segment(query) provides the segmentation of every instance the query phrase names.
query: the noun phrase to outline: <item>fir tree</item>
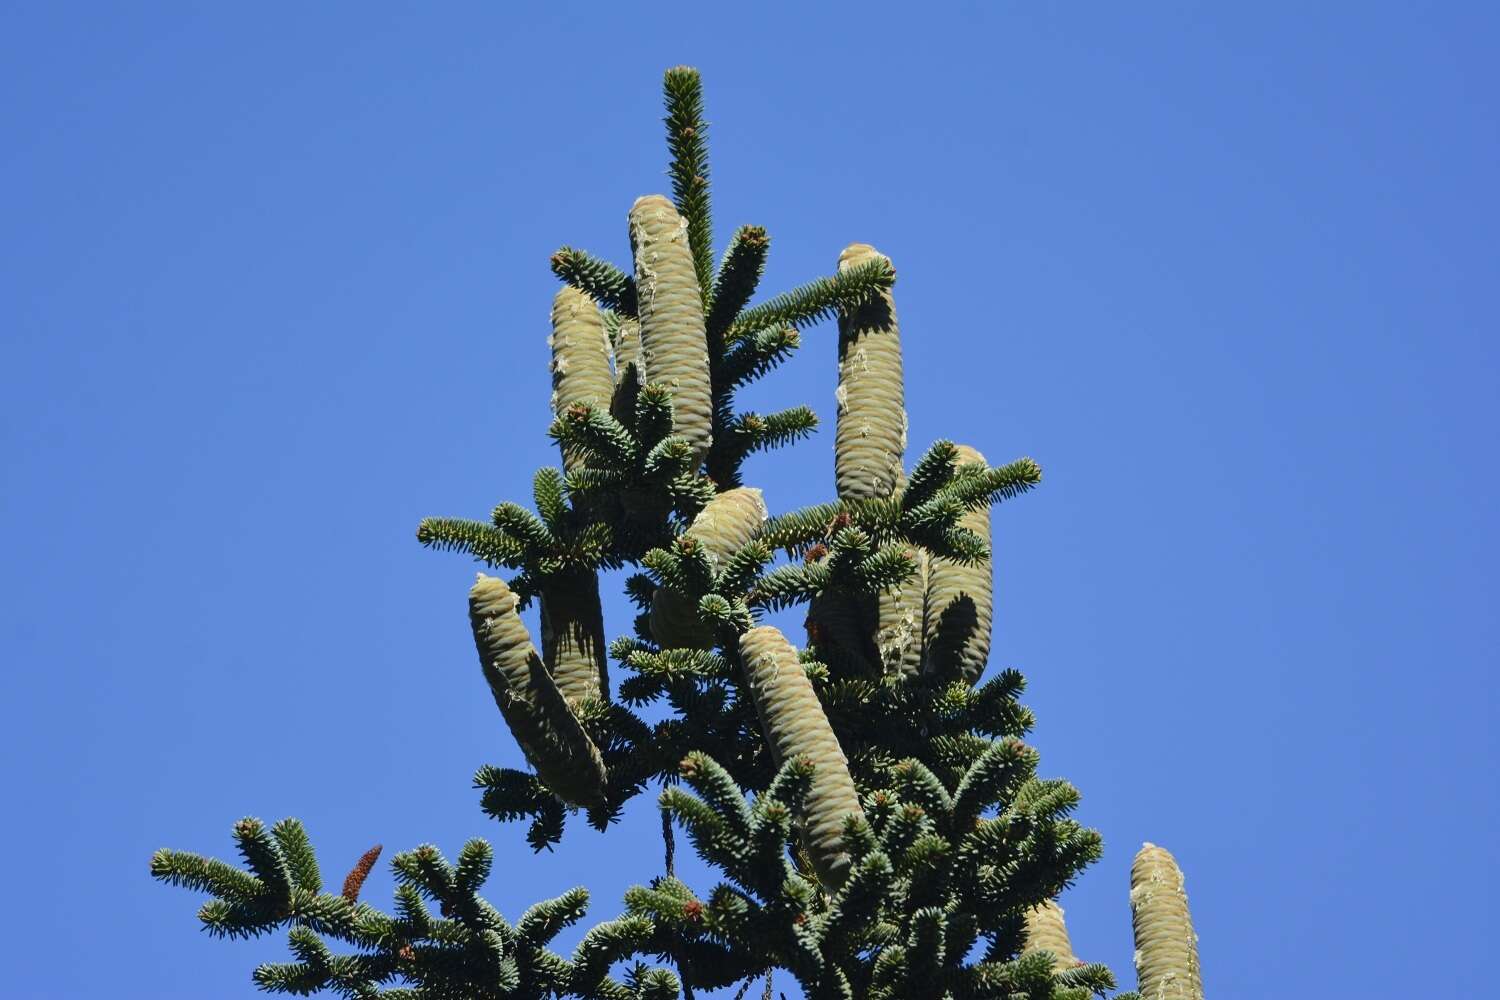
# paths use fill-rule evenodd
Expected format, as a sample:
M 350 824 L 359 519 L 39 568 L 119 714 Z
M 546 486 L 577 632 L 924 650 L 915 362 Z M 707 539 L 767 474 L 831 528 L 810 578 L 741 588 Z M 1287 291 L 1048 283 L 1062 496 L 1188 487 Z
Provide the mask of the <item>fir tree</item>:
M 211 895 L 198 916 L 210 933 L 234 938 L 286 930 L 292 961 L 259 966 L 253 979 L 267 992 L 355 997 L 660 1000 L 740 983 L 740 991 L 788 973 L 811 998 L 1078 1000 L 1114 989 L 1108 969 L 1074 960 L 1055 897 L 1101 854 L 1100 836 L 1071 818 L 1080 795 L 1066 781 L 1039 778 L 1019 673 L 1005 669 L 985 679 L 991 619 L 990 509 L 1037 487 L 1041 469 L 1028 458 L 993 467 L 973 448 L 939 440 L 907 467 L 900 343 L 891 260 L 863 243 L 845 249 L 833 274 L 752 305 L 770 243 L 760 227 L 741 227 L 716 265 L 712 249 L 706 132 L 698 73 L 678 67 L 665 75 L 671 194 L 641 197 L 629 213 L 630 268 L 565 246 L 551 260 L 564 285 L 552 309 L 553 425 L 562 465 L 536 472 L 531 507 L 501 502 L 486 521 L 430 517 L 416 531 L 422 545 L 462 552 L 507 576 L 479 575 L 468 601 L 482 677 L 532 769 L 479 768 L 480 807 L 499 821 L 524 820 L 534 851 L 560 842 L 573 815 L 606 829 L 633 797 L 655 786 L 667 839 L 679 827 L 722 880 L 692 887 L 668 871 L 627 892 L 621 915 L 591 928 L 569 956 L 548 947 L 561 930 L 584 919 L 589 892 L 577 887 L 507 920 L 479 894 L 494 857 L 485 840 L 469 840 L 451 863 L 431 844 L 393 856 L 397 898 L 388 912 L 358 898 L 380 848 L 364 855 L 338 894 L 325 891 L 312 846 L 298 821 L 241 820 L 232 831 L 245 867 L 178 851 L 160 850 L 150 861 L 155 878 Z M 738 409 L 735 394 L 800 349 L 804 327 L 838 319 L 837 498 L 769 517 L 760 492 L 740 482 L 747 455 L 795 443 L 817 424 L 805 406 L 763 415 Z M 1138 925 L 1154 929 L 1149 982 L 1198 986 L 1195 951 L 1189 975 L 1168 969 L 1191 935 L 1177 872 L 1171 914 L 1158 920 L 1148 889 L 1134 892 Z M 639 611 L 632 634 L 607 642 L 597 573 L 635 566 L 626 588 Z M 760 617 L 799 604 L 808 608 L 802 649 Z M 541 608 L 540 650 L 517 613 L 533 601 Z M 668 710 L 652 724 L 640 712 L 652 704 Z M 607 660 L 623 675 L 612 692 Z

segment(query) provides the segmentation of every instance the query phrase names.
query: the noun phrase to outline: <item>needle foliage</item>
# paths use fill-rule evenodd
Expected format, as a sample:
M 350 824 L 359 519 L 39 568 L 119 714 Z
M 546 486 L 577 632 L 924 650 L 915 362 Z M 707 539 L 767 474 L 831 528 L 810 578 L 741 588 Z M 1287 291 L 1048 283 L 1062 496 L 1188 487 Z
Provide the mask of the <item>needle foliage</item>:
M 508 918 L 480 894 L 494 862 L 490 844 L 470 839 L 451 861 L 430 844 L 392 856 L 396 898 L 383 910 L 359 898 L 378 849 L 367 852 L 337 892 L 328 891 L 302 825 L 243 819 L 232 828 L 239 864 L 163 849 L 150 860 L 156 879 L 208 895 L 198 918 L 211 935 L 235 938 L 285 933 L 290 956 L 255 969 L 254 982 L 270 993 L 415 1000 L 446 998 L 656 1000 L 789 979 L 819 1000 L 1079 1000 L 1115 989 L 1108 969 L 1072 959 L 1053 899 L 1101 854 L 1100 836 L 1073 818 L 1080 794 L 1065 781 L 1041 776 L 1019 672 L 988 670 L 992 507 L 1017 502 L 1041 483 L 1041 468 L 1028 457 L 989 466 L 974 448 L 938 440 L 907 462 L 894 265 L 868 245 L 851 244 L 832 273 L 771 296 L 758 288 L 771 242 L 763 227 L 744 225 L 714 254 L 704 100 L 698 72 L 678 66 L 664 78 L 671 195 L 644 196 L 630 212 L 631 259 L 621 263 L 566 245 L 551 256 L 551 269 L 569 288 L 554 308 L 552 436 L 561 464 L 536 472 L 530 505 L 502 501 L 487 518 L 429 517 L 416 528 L 421 545 L 467 555 L 501 577 L 480 576 L 468 602 L 484 686 L 531 767 L 482 766 L 473 777 L 483 812 L 504 824 L 521 823 L 531 850 L 552 848 L 579 819 L 608 830 L 633 798 L 654 792 L 668 846 L 665 871 L 644 871 L 615 916 L 586 930 L 571 951 L 555 946 L 559 933 L 585 919 L 590 893 L 577 886 Z M 774 512 L 742 476 L 747 456 L 796 443 L 818 424 L 806 406 L 766 415 L 739 409 L 735 395 L 811 342 L 840 364 L 837 495 L 821 505 Z M 638 617 L 610 641 L 599 608 L 598 573 L 624 567 Z M 678 832 L 718 875 L 711 884 L 691 885 L 676 876 L 669 851 Z M 769 611 L 806 610 L 806 636 L 789 637 L 761 620 Z M 517 612 L 540 601 L 543 639 L 536 645 Z M 1051 948 L 1031 939 L 1046 916 Z

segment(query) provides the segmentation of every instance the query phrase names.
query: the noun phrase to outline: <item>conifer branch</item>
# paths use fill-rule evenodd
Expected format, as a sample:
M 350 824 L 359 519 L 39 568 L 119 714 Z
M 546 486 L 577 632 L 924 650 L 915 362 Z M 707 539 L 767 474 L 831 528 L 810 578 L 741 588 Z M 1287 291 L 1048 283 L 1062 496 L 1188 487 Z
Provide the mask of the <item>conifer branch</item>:
M 766 415 L 749 412 L 738 415 L 723 432 L 716 437 L 710 459 L 710 468 L 718 471 L 719 480 L 723 480 L 730 469 L 736 477 L 740 465 L 747 456 L 758 451 L 770 450 L 792 444 L 809 436 L 818 426 L 818 417 L 809 407 L 799 406 Z
M 776 326 L 800 327 L 832 318 L 841 310 L 853 310 L 892 285 L 895 279 L 895 271 L 888 260 L 878 256 L 830 276 L 821 278 L 743 311 L 727 332 L 725 339 L 726 344 L 733 345 L 759 331 Z
M 545 527 L 549 533 L 555 536 L 564 531 L 567 512 L 563 477 L 556 469 L 545 467 L 538 470 L 533 479 L 533 496 L 535 505 Z
M 800 334 L 794 326 L 775 326 L 747 336 L 736 343 L 724 357 L 715 374 L 716 390 L 725 394 L 763 376 L 790 356 L 801 344 Z
M 492 566 L 515 568 L 520 566 L 525 556 L 525 548 L 520 542 L 492 525 L 477 521 L 452 518 L 425 518 L 418 524 L 417 539 L 424 546 L 442 551 L 458 551 L 472 556 Z
M 759 226 L 741 226 L 734 234 L 722 260 L 714 286 L 706 326 L 710 338 L 721 342 L 733 322 L 753 296 L 763 273 L 770 244 L 770 239 L 764 228 Z
M 549 435 L 566 447 L 575 447 L 585 452 L 594 464 L 607 470 L 623 471 L 632 465 L 637 454 L 636 443 L 630 432 L 609 414 L 595 407 L 576 405 L 557 418 L 549 429 Z
M 902 508 L 909 509 L 919 506 L 929 500 L 953 478 L 958 448 L 949 440 L 939 440 L 932 445 L 915 464 L 901 498 Z
M 316 857 L 305 829 L 299 821 L 292 819 L 283 819 L 272 826 L 271 833 L 284 858 L 291 877 L 291 884 L 297 889 L 316 894 L 322 891 L 322 882 Z
M 568 284 L 589 296 L 603 308 L 614 311 L 626 318 L 635 318 L 637 314 L 637 299 L 634 278 L 612 265 L 581 250 L 564 246 L 552 255 L 550 262 L 553 273 Z
M 699 71 L 690 67 L 680 66 L 668 70 L 663 78 L 667 113 L 665 120 L 670 157 L 669 174 L 672 180 L 674 204 L 685 221 L 696 274 L 705 306 L 709 303 L 713 285 L 712 230 L 709 190 L 709 168 L 707 146 L 707 124 L 703 119 L 702 85 Z
M 507 536 L 515 539 L 530 553 L 540 554 L 553 548 L 558 541 L 544 522 L 518 504 L 506 502 L 494 507 L 491 518 L 496 528 Z
M 483 811 L 500 822 L 523 821 L 533 851 L 559 844 L 575 811 L 603 830 L 633 797 L 659 782 L 668 872 L 626 892 L 624 915 L 591 928 L 568 958 L 548 948 L 561 930 L 583 919 L 589 896 L 581 887 L 535 904 L 513 926 L 478 893 L 495 864 L 489 844 L 470 840 L 451 863 L 431 844 L 396 855 L 390 913 L 359 900 L 380 849 L 365 853 L 337 893 L 323 891 L 316 855 L 300 823 L 242 820 L 233 831 L 243 865 L 167 850 L 152 856 L 154 878 L 210 895 L 198 918 L 211 935 L 240 938 L 285 930 L 292 960 L 258 966 L 254 982 L 268 992 L 411 1000 L 668 1000 L 741 982 L 785 968 L 807 996 L 835 1000 L 1076 1000 L 1114 988 L 1102 966 L 1070 965 L 1026 936 L 1027 918 L 1100 856 L 1100 836 L 1072 818 L 1080 796 L 1066 781 L 1038 779 L 1019 673 L 1005 669 L 983 684 L 990 623 L 989 507 L 1036 487 L 1041 471 L 1029 458 L 993 469 L 972 449 L 937 441 L 904 477 L 905 425 L 889 261 L 862 243 L 845 250 L 837 273 L 751 307 L 769 248 L 764 229 L 739 228 L 713 274 L 706 134 L 698 73 L 679 67 L 664 80 L 674 201 L 648 194 L 629 213 L 634 275 L 568 246 L 552 257 L 562 280 L 552 313 L 553 437 L 563 448 L 563 469 L 541 468 L 532 479 L 532 509 L 508 501 L 495 506 L 491 523 L 431 517 L 417 527 L 423 546 L 459 551 L 516 572 L 510 583 L 482 576 L 470 594 L 470 617 L 483 679 L 533 772 L 485 765 L 473 776 Z M 805 438 L 817 421 L 805 406 L 765 415 L 735 411 L 735 390 L 771 372 L 800 345 L 799 325 L 839 315 L 841 409 L 837 499 L 768 518 L 761 492 L 739 484 L 746 455 Z M 643 570 L 624 581 L 636 632 L 607 645 L 625 676 L 610 695 L 597 572 L 629 564 Z M 673 823 L 723 879 L 704 893 L 677 877 Z M 754 617 L 809 602 L 805 650 Z M 533 596 L 542 603 L 540 654 L 518 613 Z M 871 461 L 851 441 L 881 425 Z

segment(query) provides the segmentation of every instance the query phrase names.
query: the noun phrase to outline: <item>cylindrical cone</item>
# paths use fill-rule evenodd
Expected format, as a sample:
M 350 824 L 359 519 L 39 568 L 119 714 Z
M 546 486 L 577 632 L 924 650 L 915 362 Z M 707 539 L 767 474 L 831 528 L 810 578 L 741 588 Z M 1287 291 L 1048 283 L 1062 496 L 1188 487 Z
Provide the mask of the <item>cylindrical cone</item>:
M 888 288 L 857 309 L 839 316 L 839 377 L 835 439 L 835 480 L 840 499 L 890 497 L 901 475 L 907 431 L 899 331 L 892 293 Z M 854 243 L 841 252 L 838 268 L 842 271 L 882 255 L 868 244 Z
M 1025 953 L 1044 950 L 1056 956 L 1055 969 L 1059 971 L 1073 967 L 1078 961 L 1071 948 L 1071 944 L 1064 920 L 1064 910 L 1053 900 L 1048 900 L 1027 911 L 1025 919 Z
M 715 571 L 722 569 L 723 563 L 752 540 L 767 518 L 767 509 L 760 489 L 741 487 L 718 494 L 701 510 L 684 534 L 700 543 Z M 651 625 L 653 636 L 662 647 L 712 649 L 715 642 L 714 632 L 699 619 L 696 602 L 688 596 L 666 588 L 656 590 L 651 609 Z
M 768 744 L 778 765 L 791 758 L 807 758 L 815 768 L 801 821 L 802 837 L 815 870 L 825 884 L 836 888 L 848 874 L 849 857 L 843 846 L 843 828 L 849 815 L 862 815 L 858 795 L 843 752 L 792 644 L 775 627 L 763 626 L 748 630 L 740 639 L 740 652 L 747 681 Z
M 896 591 L 882 591 L 878 596 L 878 630 L 877 641 L 884 673 L 899 673 L 914 676 L 920 673 L 923 643 L 925 598 L 930 559 L 926 550 L 916 549 L 917 573 Z
M 971 684 L 978 680 L 987 664 L 991 640 L 993 605 L 993 581 L 992 558 L 986 558 L 971 566 L 934 556 L 930 565 L 925 606 L 924 643 L 924 671 L 960 678 Z M 991 539 L 990 510 L 985 507 L 964 514 L 958 524 L 975 533 L 988 544 Z M 984 456 L 971 447 L 960 445 L 956 461 L 959 466 L 975 463 L 985 464 Z
M 606 773 L 602 758 L 544 666 L 516 610 L 517 597 L 500 579 L 479 574 L 469 598 L 470 619 L 484 675 L 500 710 L 522 750 L 548 788 L 565 801 L 582 807 L 602 807 L 605 803 Z
M 685 534 L 697 540 L 702 546 L 715 570 L 722 569 L 725 562 L 753 539 L 767 519 L 767 507 L 760 488 L 740 487 L 716 494 L 696 516 Z
M 614 371 L 615 387 L 610 406 L 610 412 L 617 420 L 627 423 L 633 419 L 636 397 L 643 382 L 642 364 L 640 357 L 640 329 L 638 320 L 627 318 L 621 320 L 615 336 L 614 353 Z
M 673 431 L 688 441 L 699 462 L 707 455 L 711 442 L 711 390 L 702 295 L 693 264 L 686 224 L 670 200 L 658 194 L 638 198 L 629 214 L 630 234 L 634 254 L 644 382 L 667 386 L 672 391 L 674 416 Z
M 1132 865 L 1130 897 L 1135 944 L 1135 961 L 1138 977 L 1138 990 L 1145 1000 L 1202 1000 L 1203 992 L 1197 950 L 1197 939 L 1192 926 L 1182 873 L 1173 856 L 1167 850 L 1146 842 L 1136 856 Z
M 543 587 L 540 601 L 542 653 L 544 661 L 558 688 L 570 705 L 577 705 L 585 700 L 608 698 L 607 650 L 597 574 L 589 571 L 564 574 L 547 580 Z
M 603 408 L 609 405 L 613 392 L 613 377 L 610 370 L 610 346 L 598 308 L 586 294 L 572 287 L 563 287 L 556 295 L 552 306 L 550 335 L 552 384 L 551 406 L 554 416 L 560 416 L 572 406 L 582 404 Z M 583 464 L 580 457 L 563 450 L 564 469 L 571 470 Z

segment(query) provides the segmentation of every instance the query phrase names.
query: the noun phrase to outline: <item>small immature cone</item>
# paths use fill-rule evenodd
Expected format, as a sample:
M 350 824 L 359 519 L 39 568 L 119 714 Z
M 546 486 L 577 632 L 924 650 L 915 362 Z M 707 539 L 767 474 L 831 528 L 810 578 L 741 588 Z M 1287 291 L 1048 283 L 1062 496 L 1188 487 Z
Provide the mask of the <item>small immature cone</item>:
M 528 760 L 551 791 L 571 805 L 600 808 L 605 802 L 606 773 L 602 758 L 542 663 L 516 610 L 518 598 L 500 579 L 479 574 L 469 598 L 471 624 L 484 675 L 499 709 Z
M 972 566 L 933 556 L 929 570 L 925 608 L 923 670 L 962 679 L 971 685 L 978 680 L 987 664 L 991 640 L 993 605 L 993 582 L 992 559 L 987 558 Z M 975 533 L 988 544 L 991 536 L 989 507 L 985 507 L 966 513 L 958 523 Z M 956 463 L 960 466 L 976 463 L 985 464 L 985 458 L 972 447 L 958 445 Z
M 839 317 L 839 377 L 835 442 L 835 477 L 838 496 L 842 499 L 890 497 L 901 476 L 907 429 L 898 323 L 892 294 L 888 288 L 862 306 Z M 867 244 L 855 243 L 847 247 L 839 257 L 840 272 L 882 255 Z
M 601 316 L 593 301 L 581 291 L 565 286 L 556 295 L 552 306 L 550 335 L 552 384 L 551 406 L 554 416 L 560 416 L 574 405 L 585 404 L 597 407 L 607 407 L 611 399 L 614 385 L 610 367 L 610 347 Z M 570 471 L 582 465 L 581 457 L 563 450 L 564 469 Z
M 702 294 L 694 268 L 686 223 L 669 199 L 658 194 L 638 198 L 629 214 L 630 235 L 634 256 L 644 382 L 668 386 L 673 396 L 674 432 L 687 440 L 699 462 L 707 455 L 711 442 L 711 390 Z
M 684 535 L 699 542 L 716 572 L 722 569 L 725 562 L 753 539 L 767 518 L 767 509 L 760 489 L 741 487 L 718 494 L 696 516 Z M 712 649 L 715 643 L 714 633 L 700 621 L 695 603 L 687 596 L 662 587 L 654 596 L 651 611 L 651 629 L 658 643 L 665 648 L 689 648 Z
M 843 846 L 843 828 L 849 814 L 863 815 L 846 759 L 795 649 L 775 627 L 763 626 L 749 630 L 741 637 L 739 646 L 748 685 L 761 722 L 762 729 L 777 766 L 791 758 L 807 758 L 815 768 L 801 819 L 802 839 L 819 878 L 830 887 L 838 887 L 847 875 L 850 859 Z
M 1071 949 L 1071 944 L 1064 921 L 1064 911 L 1054 900 L 1048 900 L 1026 912 L 1024 953 L 1046 950 L 1054 954 L 1057 958 L 1053 968 L 1058 971 L 1073 967 L 1078 961 Z
M 1135 944 L 1135 962 L 1138 978 L 1138 990 L 1145 1000 L 1202 1000 L 1203 992 L 1197 950 L 1197 940 L 1190 917 L 1182 872 L 1170 852 L 1146 842 L 1136 856 L 1132 865 L 1130 898 Z
M 558 688 L 570 705 L 608 697 L 607 649 L 597 575 L 592 572 L 578 572 L 549 579 L 543 588 L 540 603 L 543 659 Z
M 361 856 L 346 877 L 342 887 L 341 894 L 350 904 L 357 903 L 359 895 L 382 850 L 382 845 L 376 844 Z

